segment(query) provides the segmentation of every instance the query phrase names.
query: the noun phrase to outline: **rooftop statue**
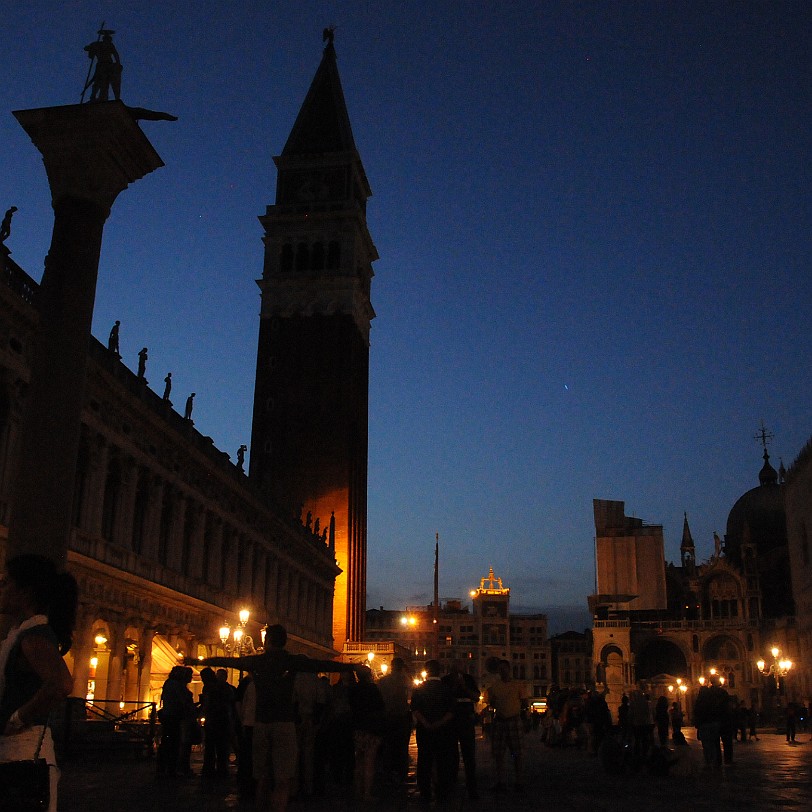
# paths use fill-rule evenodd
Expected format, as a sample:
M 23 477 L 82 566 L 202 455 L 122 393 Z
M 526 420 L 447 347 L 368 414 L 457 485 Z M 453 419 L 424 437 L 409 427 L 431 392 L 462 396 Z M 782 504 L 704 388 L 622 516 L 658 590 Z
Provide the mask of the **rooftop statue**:
M 18 210 L 16 206 L 11 206 L 6 212 L 0 224 L 0 244 L 4 243 L 11 233 L 11 223 L 14 213 Z
M 82 92 L 82 102 L 87 89 L 91 88 L 90 102 L 108 101 L 109 90 L 112 89 L 115 99 L 120 99 L 122 66 L 119 55 L 112 41 L 112 36 L 115 32 L 104 28 L 102 23 L 102 27 L 98 32 L 98 39 L 84 47 L 91 61 L 91 65 L 88 71 L 88 77 Z M 93 70 L 95 60 L 95 72 Z
M 145 379 L 146 364 L 148 359 L 148 347 L 143 347 L 138 354 L 138 368 L 137 377 L 140 379 Z

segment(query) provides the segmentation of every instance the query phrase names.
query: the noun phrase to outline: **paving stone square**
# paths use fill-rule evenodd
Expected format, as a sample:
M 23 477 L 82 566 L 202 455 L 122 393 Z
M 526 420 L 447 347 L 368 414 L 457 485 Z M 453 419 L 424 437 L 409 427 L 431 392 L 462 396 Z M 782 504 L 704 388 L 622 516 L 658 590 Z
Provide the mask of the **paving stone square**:
M 489 793 L 494 781 L 488 741 L 478 738 L 477 753 L 481 797 L 477 802 L 466 799 L 461 769 L 456 796 L 443 807 L 421 805 L 413 780 L 415 749 L 412 739 L 410 783 L 399 797 L 384 793 L 372 803 L 363 806 L 350 793 L 329 783 L 325 798 L 293 799 L 288 808 L 294 812 L 338 812 L 437 809 L 478 812 L 538 810 L 547 812 L 707 812 L 809 809 L 812 786 L 812 745 L 809 733 L 803 733 L 795 746 L 787 743 L 783 735 L 762 731 L 759 740 L 735 745 L 733 765 L 716 772 L 703 771 L 701 747 L 692 728 L 686 730 L 691 756 L 696 766 L 696 775 L 657 777 L 643 770 L 622 775 L 608 775 L 597 757 L 577 748 L 550 748 L 540 742 L 536 731 L 525 735 L 523 742 L 527 766 L 523 792 L 512 790 L 510 770 L 507 792 Z M 193 766 L 198 776 L 170 780 L 156 776 L 154 759 L 101 754 L 78 756 L 64 761 L 59 812 L 217 812 L 254 808 L 240 798 L 234 767 L 228 781 L 204 782 L 199 777 L 201 754 L 194 752 Z

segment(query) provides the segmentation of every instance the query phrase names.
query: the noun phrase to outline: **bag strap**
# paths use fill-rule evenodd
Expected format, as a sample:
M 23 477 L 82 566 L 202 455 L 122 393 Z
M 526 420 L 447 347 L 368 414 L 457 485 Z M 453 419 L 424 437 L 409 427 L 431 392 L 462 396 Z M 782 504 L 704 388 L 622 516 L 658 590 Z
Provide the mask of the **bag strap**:
M 40 753 L 44 740 L 45 733 L 47 729 L 50 718 L 49 716 L 42 728 L 37 744 L 35 751 L 34 758 L 34 762 L 39 761 Z

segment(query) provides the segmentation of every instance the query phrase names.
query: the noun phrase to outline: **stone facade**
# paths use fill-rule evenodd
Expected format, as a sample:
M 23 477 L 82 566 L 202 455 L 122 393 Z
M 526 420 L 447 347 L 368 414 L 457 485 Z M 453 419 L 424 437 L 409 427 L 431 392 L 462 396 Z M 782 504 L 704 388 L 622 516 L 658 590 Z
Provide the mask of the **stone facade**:
M 326 657 L 332 650 L 332 592 L 338 570 L 330 546 L 298 522 L 284 519 L 267 507 L 247 478 L 227 457 L 95 339 L 90 348 L 68 565 L 80 583 L 80 619 L 73 651 L 69 654 L 78 694 L 88 678 L 91 657 L 98 658 L 95 695 L 103 698 L 149 701 L 167 668 L 154 669 L 151 688 L 148 676 L 156 636 L 170 649 L 193 657 L 219 648 L 218 631 L 225 621 L 235 626 L 237 609 L 248 606 L 254 619 L 247 630 L 259 645 L 259 628 L 266 622 L 284 622 L 296 648 Z M 4 285 L 0 286 L 0 520 L 0 540 L 6 539 L 7 519 L 14 496 L 14 474 L 21 416 L 26 405 L 27 355 L 37 318 L 33 303 L 38 286 L 5 254 Z
M 457 660 L 467 663 L 467 670 L 481 687 L 485 683 L 486 665 L 491 658 L 507 659 L 511 664 L 514 679 L 524 682 L 528 697 L 545 697 L 552 680 L 550 647 L 546 614 L 510 613 L 510 588 L 504 587 L 491 568 L 477 590 L 471 590 L 472 608 L 465 606 L 458 599 L 444 602 L 435 616 L 433 606 L 412 607 L 402 610 L 371 609 L 367 611 L 366 639 L 370 646 L 383 646 L 386 641 L 391 641 L 411 663 L 413 670 L 419 671 L 427 659 L 438 659 L 445 665 Z
M 789 678 L 797 685 L 808 708 L 812 702 L 812 559 L 810 555 L 810 536 L 812 532 L 812 440 L 810 440 L 787 472 L 785 490 L 786 521 L 792 579 L 792 590 L 796 608 L 798 643 L 798 649 L 794 654 L 794 669 Z
M 593 650 L 594 680 L 608 691 L 607 702 L 615 713 L 622 695 L 643 680 L 653 695 L 673 695 L 680 679 L 689 688 L 684 697 L 690 712 L 700 677 L 707 677 L 713 668 L 725 678 L 727 688 L 739 698 L 770 712 L 778 705 L 800 698 L 793 682 L 783 682 L 777 692 L 774 680 L 761 676 L 755 663 L 774 645 L 786 652 L 798 650 L 794 616 L 765 612 L 760 577 L 776 580 L 777 574 L 764 570 L 764 550 L 781 548 L 781 537 L 764 537 L 747 529 L 729 545 L 716 535 L 713 554 L 699 564 L 686 515 L 684 522 L 680 565 L 666 564 L 662 550 L 662 528 L 625 515 L 623 502 L 595 500 L 596 544 L 605 551 L 617 537 L 624 539 L 641 532 L 655 539 L 656 556 L 646 558 L 646 576 L 652 582 L 665 584 L 665 593 L 641 598 L 633 592 L 621 594 L 599 593 L 588 598 L 593 617 Z M 632 584 L 630 573 L 620 575 L 600 569 L 636 562 L 633 556 L 617 557 L 598 555 L 598 584 Z M 739 501 L 730 515 L 743 517 L 743 527 L 753 514 Z M 761 506 L 765 495 L 757 492 L 755 502 Z
M 119 355 L 93 339 L 79 368 L 87 383 L 75 387 L 82 394 L 74 484 L 61 488 L 74 494 L 66 563 L 80 584 L 80 607 L 74 647 L 67 657 L 75 677 L 75 695 L 141 704 L 156 699 L 168 670 L 183 656 L 201 656 L 225 650 L 219 632 L 224 623 L 236 628 L 240 608 L 250 609 L 242 650 L 260 645 L 261 627 L 278 621 L 287 627 L 291 649 L 323 658 L 334 655 L 334 597 L 341 616 L 339 648 L 347 629 L 363 631 L 366 561 L 366 427 L 369 320 L 374 316 L 368 299 L 372 260 L 377 257 L 366 229 L 362 206 L 369 191 L 357 153 L 342 156 L 348 199 L 340 214 L 333 212 L 327 232 L 339 231 L 345 261 L 329 280 L 308 277 L 313 300 L 323 301 L 319 314 L 351 325 L 352 350 L 359 358 L 352 393 L 338 386 L 330 392 L 330 414 L 346 415 L 354 424 L 341 434 L 340 460 L 312 455 L 286 471 L 284 458 L 268 465 L 270 445 L 289 427 L 266 407 L 269 400 L 280 402 L 294 389 L 287 380 L 277 381 L 255 409 L 250 478 L 163 397 L 152 390 L 145 379 L 122 364 Z M 31 409 L 31 372 L 43 303 L 40 287 L 11 258 L 9 250 L 0 245 L 0 291 L 0 556 L 9 545 L 9 523 L 21 491 L 16 489 L 20 470 L 35 470 L 37 461 L 21 453 L 26 411 Z M 314 523 L 303 515 L 307 499 L 295 491 L 298 510 L 277 498 L 291 482 L 326 482 L 349 458 L 355 477 L 340 507 L 324 501 L 312 504 Z M 300 357 L 304 369 L 314 357 L 321 364 L 326 346 L 336 349 L 335 335 L 308 336 L 294 332 L 283 349 Z M 278 297 L 266 254 L 261 333 L 274 331 L 287 298 Z M 304 144 L 313 131 L 325 134 L 318 115 L 331 112 L 307 99 L 290 138 Z M 312 444 L 320 438 L 319 414 L 299 410 L 295 417 Z M 338 81 L 333 50 L 329 43 L 313 86 L 326 71 L 328 83 Z M 258 390 L 267 384 L 268 361 L 261 339 L 258 357 Z M 310 162 L 307 156 L 286 157 L 291 140 L 282 159 L 302 171 Z M 271 207 L 263 222 L 269 236 L 271 219 L 290 215 Z M 324 262 L 333 271 L 336 257 L 328 240 Z M 362 269 L 357 280 L 346 280 L 345 268 Z M 24 519 L 12 521 L 12 542 L 15 528 L 27 529 Z M 314 315 L 309 302 L 298 317 Z M 345 109 L 341 127 L 350 127 Z M 283 171 L 280 184 L 291 180 Z

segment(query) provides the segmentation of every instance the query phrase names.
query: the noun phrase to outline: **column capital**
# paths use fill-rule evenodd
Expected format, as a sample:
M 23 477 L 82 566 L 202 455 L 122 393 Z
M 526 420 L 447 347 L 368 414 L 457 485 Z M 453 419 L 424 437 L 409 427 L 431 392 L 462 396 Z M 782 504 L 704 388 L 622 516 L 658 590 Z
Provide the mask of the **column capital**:
M 117 195 L 129 185 L 164 164 L 125 104 L 117 99 L 113 101 L 13 111 L 14 115 L 42 154 L 55 206 L 66 197 L 94 203 L 108 213 Z

